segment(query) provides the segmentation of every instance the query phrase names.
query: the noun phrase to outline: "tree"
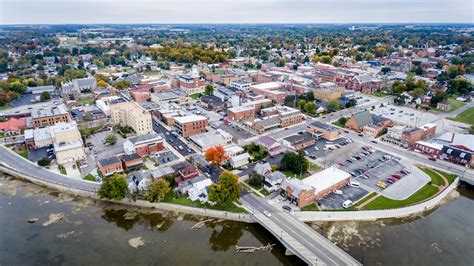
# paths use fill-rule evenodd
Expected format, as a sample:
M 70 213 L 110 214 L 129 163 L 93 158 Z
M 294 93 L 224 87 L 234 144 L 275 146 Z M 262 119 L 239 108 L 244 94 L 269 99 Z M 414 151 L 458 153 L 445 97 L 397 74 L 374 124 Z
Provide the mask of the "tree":
M 27 86 L 18 80 L 12 81 L 9 85 L 10 90 L 15 92 L 21 94 L 25 92 L 26 92 Z
M 100 197 L 101 198 L 105 198 L 110 199 L 119 200 L 123 199 L 126 195 L 127 189 L 127 182 L 126 178 L 122 175 L 118 174 L 111 175 L 113 176 L 103 178 L 101 186 L 98 193 Z
M 41 166 L 46 167 L 44 166 L 49 166 L 51 162 L 51 159 L 50 159 L 46 157 L 43 158 L 38 161 L 38 165 Z
M 311 102 L 315 100 L 315 99 L 313 91 L 309 91 L 306 93 L 306 97 L 307 101 L 311 101 Z
M 452 65 L 448 67 L 447 74 L 450 79 L 452 79 L 456 78 L 459 74 L 458 66 L 456 65 Z
M 240 197 L 241 189 L 240 185 L 238 183 L 238 176 L 229 171 L 223 171 L 219 177 L 219 183 L 215 185 L 215 183 L 210 186 L 209 191 L 208 199 L 214 202 L 218 205 L 224 205 L 230 203 L 230 205 L 234 201 Z
M 414 98 L 418 98 L 426 92 L 421 88 L 415 88 L 412 92 Z
M 162 178 L 163 179 L 153 180 L 148 187 L 148 190 L 145 196 L 146 199 L 151 202 L 158 202 L 162 201 L 167 193 L 169 192 L 170 188 L 170 183 L 166 180 Z
M 368 52 L 367 52 L 364 57 L 365 60 L 368 61 L 372 60 L 374 57 L 372 53 Z
M 406 91 L 407 89 L 407 88 L 403 82 L 397 80 L 392 84 L 391 89 L 393 94 L 399 95 Z
M 346 108 L 350 108 L 356 106 L 357 104 L 357 100 L 353 98 L 351 99 L 347 102 L 345 106 Z
M 222 145 L 217 145 L 206 150 L 205 155 L 206 160 L 210 162 L 214 165 L 222 165 L 228 158 Z
M 123 80 L 121 81 L 115 82 L 112 86 L 118 90 L 123 90 L 127 88 L 133 84 L 129 81 Z
M 299 175 L 305 174 L 309 167 L 309 161 L 307 160 L 302 152 L 297 153 L 293 152 L 286 152 L 283 156 L 283 157 L 281 161 L 281 170 L 285 171 L 289 171 L 295 174 L 301 174 Z
M 298 109 L 302 110 L 304 107 L 306 103 L 307 102 L 303 99 L 300 99 L 297 104 Z
M 328 102 L 326 109 L 329 113 L 334 112 L 340 109 L 340 104 L 338 100 L 332 100 Z
M 381 70 L 381 72 L 385 75 L 391 71 L 391 68 L 389 67 L 382 67 Z
M 205 86 L 205 94 L 208 95 L 213 95 L 214 87 L 211 85 L 209 84 Z
M 343 127 L 344 127 L 346 123 L 348 120 L 348 118 L 344 117 L 342 117 L 337 120 L 337 124 Z
M 107 83 L 103 80 L 99 80 L 97 83 L 97 86 L 100 87 L 107 87 Z
M 40 97 L 40 101 L 43 102 L 50 100 L 51 98 L 50 94 L 47 92 L 45 91 L 41 93 Z
M 263 183 L 264 178 L 263 176 L 258 174 L 254 174 L 249 180 L 249 184 L 255 187 L 260 188 L 262 185 L 262 181 Z
M 438 103 L 440 103 L 446 101 L 448 97 L 446 92 L 442 90 L 437 90 L 434 94 L 431 99 L 431 106 L 436 107 Z
M 108 145 L 112 145 L 116 143 L 117 142 L 117 138 L 116 135 L 110 134 L 106 136 L 104 140 L 104 143 Z
M 308 102 L 304 105 L 304 109 L 307 113 L 311 113 L 310 114 L 315 112 L 316 106 L 314 102 Z

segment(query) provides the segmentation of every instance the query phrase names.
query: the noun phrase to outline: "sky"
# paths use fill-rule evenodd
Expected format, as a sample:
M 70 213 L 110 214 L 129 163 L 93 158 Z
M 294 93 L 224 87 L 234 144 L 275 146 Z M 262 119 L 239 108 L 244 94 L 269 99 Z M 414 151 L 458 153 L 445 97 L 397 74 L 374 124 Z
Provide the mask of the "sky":
M 216 1 L 206 0 L 0 0 L 0 24 L 88 24 L 111 23 L 474 23 L 474 0 L 220 0 Z

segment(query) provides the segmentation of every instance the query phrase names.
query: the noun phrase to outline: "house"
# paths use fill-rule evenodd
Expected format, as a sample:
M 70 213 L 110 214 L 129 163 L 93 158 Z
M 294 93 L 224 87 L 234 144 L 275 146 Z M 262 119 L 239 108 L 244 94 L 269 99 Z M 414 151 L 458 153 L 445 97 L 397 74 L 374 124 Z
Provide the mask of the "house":
M 176 185 L 184 181 L 197 177 L 199 174 L 198 170 L 192 165 L 188 165 L 178 171 L 178 177 L 175 178 Z
M 270 164 L 267 162 L 265 163 L 257 163 L 254 168 L 253 171 L 254 173 L 259 175 L 264 176 L 271 173 L 272 172 L 272 168 Z
M 232 157 L 230 157 L 229 162 L 233 168 L 238 168 L 243 166 L 249 164 L 249 160 L 251 156 L 247 153 L 241 153 L 243 154 L 236 155 Z
M 128 179 L 129 181 L 128 185 L 128 189 L 130 192 L 139 191 L 143 191 L 147 189 L 152 179 L 150 172 L 146 171 L 134 171 L 128 175 Z
M 193 179 L 189 180 L 188 179 L 189 184 L 189 188 L 187 189 L 188 197 L 191 201 L 195 201 L 198 200 L 202 203 L 204 203 L 208 201 L 208 190 L 212 183 L 211 179 L 206 178 L 202 176 L 199 176 Z
M 270 156 L 274 156 L 282 152 L 283 150 L 279 142 L 278 142 L 274 139 L 272 137 L 266 136 L 260 136 L 258 140 L 259 144 L 265 148 Z
M 224 109 L 224 102 L 218 97 L 211 95 L 205 95 L 201 97 L 200 100 L 204 105 L 204 106 L 207 110 L 214 111 L 219 111 Z
M 137 153 L 133 153 L 129 154 L 126 154 L 121 156 L 120 158 L 124 169 L 128 169 L 143 165 L 144 162 L 142 157 Z
M 315 121 L 307 126 L 307 131 L 314 135 L 317 138 L 321 137 L 327 140 L 332 141 L 337 139 L 340 138 L 340 132 L 338 128 L 328 124 L 320 122 L 321 121 Z
M 294 178 L 290 179 L 284 179 L 280 186 L 280 195 L 294 204 L 300 208 L 313 204 L 316 200 L 316 193 L 314 188 L 306 184 L 301 180 Z
M 307 132 L 302 132 L 299 134 L 293 135 L 285 138 L 282 140 L 282 144 L 287 147 L 296 151 L 302 150 L 314 144 L 315 144 L 316 140 L 311 133 Z
M 452 106 L 449 102 L 439 102 L 438 104 L 437 102 L 437 106 L 436 108 L 440 110 L 447 111 L 451 110 Z
M 314 174 L 302 180 L 304 184 L 305 184 L 313 188 L 315 192 L 316 200 L 320 199 L 336 190 L 346 186 L 349 182 L 351 175 L 348 173 L 336 167 L 332 166 L 324 170 Z
M 0 133 L 3 133 L 4 136 L 10 136 L 17 135 L 21 134 L 21 131 L 26 128 L 26 119 L 22 118 L 16 119 L 18 118 L 11 118 L 4 122 L 0 122 Z
M 263 186 L 266 191 L 271 192 L 276 191 L 279 187 L 279 186 L 286 178 L 286 176 L 282 173 L 280 171 L 276 171 L 272 173 L 266 175 L 263 182 Z
M 98 167 L 103 177 L 112 175 L 116 173 L 120 173 L 123 172 L 122 162 L 115 156 L 110 157 L 102 159 L 98 161 Z
M 160 151 L 164 149 L 163 138 L 159 135 L 154 132 L 129 138 L 123 144 L 124 150 L 126 154 L 130 154 L 137 153 L 142 156 L 146 156 Z

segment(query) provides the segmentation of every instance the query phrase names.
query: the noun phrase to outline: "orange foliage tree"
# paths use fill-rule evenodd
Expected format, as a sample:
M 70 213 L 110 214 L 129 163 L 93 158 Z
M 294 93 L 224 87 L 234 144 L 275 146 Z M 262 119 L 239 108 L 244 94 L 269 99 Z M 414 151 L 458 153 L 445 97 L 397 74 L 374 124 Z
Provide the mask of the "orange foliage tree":
M 228 157 L 225 153 L 225 152 L 224 148 L 220 145 L 217 145 L 206 150 L 205 155 L 206 160 L 210 162 L 214 165 L 222 165 L 228 158 Z

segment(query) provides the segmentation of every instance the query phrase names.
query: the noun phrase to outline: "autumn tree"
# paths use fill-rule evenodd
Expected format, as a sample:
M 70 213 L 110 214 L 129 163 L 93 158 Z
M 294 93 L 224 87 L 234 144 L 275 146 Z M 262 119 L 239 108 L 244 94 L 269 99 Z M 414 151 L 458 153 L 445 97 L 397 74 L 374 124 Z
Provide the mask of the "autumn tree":
M 221 145 L 217 145 L 217 146 L 212 147 L 207 150 L 206 149 L 205 156 L 206 160 L 210 162 L 214 165 L 222 165 L 228 158 L 223 147 Z
M 103 80 L 99 80 L 97 83 L 97 86 L 100 87 L 107 87 L 107 83 Z

